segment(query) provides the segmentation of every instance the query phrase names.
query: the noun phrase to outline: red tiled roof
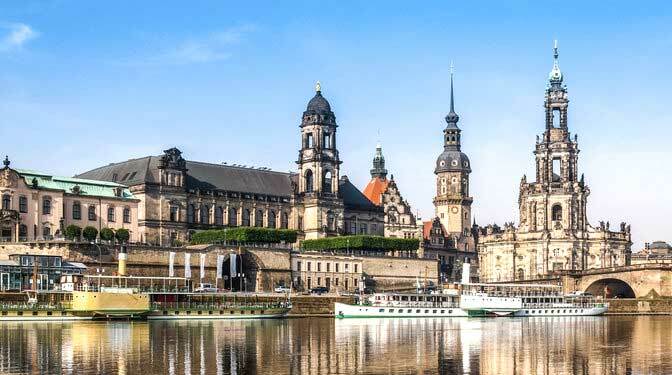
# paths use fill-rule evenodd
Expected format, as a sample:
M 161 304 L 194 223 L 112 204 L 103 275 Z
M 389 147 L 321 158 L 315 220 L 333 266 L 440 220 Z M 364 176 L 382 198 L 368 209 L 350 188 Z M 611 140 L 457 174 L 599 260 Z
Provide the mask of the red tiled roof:
M 429 221 L 424 221 L 423 224 L 423 238 L 428 239 L 431 231 L 432 226 L 432 222 L 431 220 Z
M 363 193 L 370 201 L 377 205 L 381 205 L 381 194 L 384 193 L 387 188 L 389 182 L 387 179 L 383 179 L 379 177 L 374 177 L 367 185 L 364 190 Z

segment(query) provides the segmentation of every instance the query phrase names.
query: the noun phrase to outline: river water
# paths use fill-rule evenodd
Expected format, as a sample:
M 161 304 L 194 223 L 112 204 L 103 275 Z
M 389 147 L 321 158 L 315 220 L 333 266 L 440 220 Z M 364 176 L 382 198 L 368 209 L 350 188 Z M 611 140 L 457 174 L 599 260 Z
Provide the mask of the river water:
M 253 320 L 122 322 L 8 322 L 0 323 L 0 373 L 135 374 L 451 374 L 672 374 L 672 317 L 612 316 L 606 317 L 496 318 L 356 319 L 304 318 L 280 320 Z

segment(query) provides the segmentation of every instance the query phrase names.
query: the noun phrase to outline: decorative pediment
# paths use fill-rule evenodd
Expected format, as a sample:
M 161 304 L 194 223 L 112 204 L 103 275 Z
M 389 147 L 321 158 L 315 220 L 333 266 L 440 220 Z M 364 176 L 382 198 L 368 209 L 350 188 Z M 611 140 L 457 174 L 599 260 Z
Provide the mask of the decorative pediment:
M 184 158 L 182 158 L 182 152 L 174 147 L 164 151 L 164 155 L 162 155 L 159 164 L 159 168 L 166 169 L 174 169 L 179 170 L 186 171 L 186 162 Z
M 18 173 L 9 167 L 7 161 L 4 168 L 0 172 L 0 187 L 7 188 L 16 188 L 20 177 Z
M 83 191 L 79 185 L 75 185 L 70 189 L 73 194 L 77 195 L 81 195 L 83 192 Z

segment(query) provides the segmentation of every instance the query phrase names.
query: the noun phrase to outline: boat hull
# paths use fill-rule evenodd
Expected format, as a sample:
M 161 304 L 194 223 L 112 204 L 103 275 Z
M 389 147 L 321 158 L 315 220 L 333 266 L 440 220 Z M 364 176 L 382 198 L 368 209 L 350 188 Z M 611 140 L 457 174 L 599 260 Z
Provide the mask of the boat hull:
M 265 319 L 282 318 L 286 317 L 291 308 L 268 308 L 255 310 L 234 308 L 225 310 L 191 309 L 178 309 L 154 310 L 145 316 L 149 320 L 204 320 L 227 319 Z
M 433 318 L 440 317 L 468 317 L 467 312 L 459 308 L 437 307 L 415 307 L 363 305 L 353 305 L 336 302 L 334 312 L 336 318 L 425 318 L 429 317 Z

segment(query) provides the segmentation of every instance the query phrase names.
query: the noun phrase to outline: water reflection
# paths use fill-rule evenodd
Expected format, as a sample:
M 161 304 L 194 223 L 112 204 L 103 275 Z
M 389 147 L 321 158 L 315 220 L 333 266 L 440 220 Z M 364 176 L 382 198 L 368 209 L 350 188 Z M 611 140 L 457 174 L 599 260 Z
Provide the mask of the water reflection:
M 205 321 L 129 322 L 0 323 L 0 372 L 49 373 L 59 372 L 71 374 L 103 373 L 110 374 L 160 373 L 175 374 L 365 374 L 392 373 L 449 374 L 629 374 L 672 373 L 672 320 L 666 317 L 557 317 L 553 318 L 499 319 L 354 319 L 350 320 L 304 319 L 250 321 Z

